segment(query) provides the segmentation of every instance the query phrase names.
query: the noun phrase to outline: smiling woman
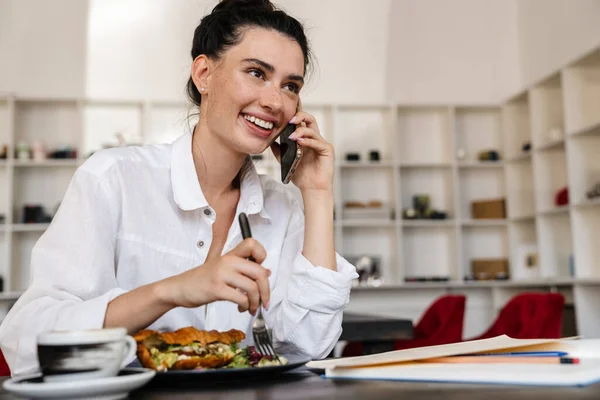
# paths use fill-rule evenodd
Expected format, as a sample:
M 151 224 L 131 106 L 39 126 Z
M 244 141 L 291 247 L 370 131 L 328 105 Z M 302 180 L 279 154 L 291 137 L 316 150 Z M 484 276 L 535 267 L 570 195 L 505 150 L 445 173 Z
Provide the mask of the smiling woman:
M 229 331 L 233 329 L 243 332 L 252 346 L 251 327 L 260 304 L 278 353 L 298 353 L 317 359 L 330 353 L 341 333 L 342 310 L 348 303 L 352 280 L 358 277 L 353 266 L 337 254 L 334 247 L 333 212 L 334 155 L 332 146 L 322 138 L 316 119 L 302 110 L 300 96 L 311 54 L 301 23 L 265 0 L 223 0 L 203 19 L 194 34 L 188 94 L 200 114 L 198 125 L 171 144 L 110 149 L 97 152 L 77 170 L 52 223 L 33 249 L 31 261 L 32 282 L 0 326 L 0 344 L 14 375 L 37 370 L 36 338 L 42 331 L 126 327 L 130 334 L 146 328 L 163 332 L 190 326 L 203 330 Z M 297 126 L 291 137 L 302 149 L 302 158 L 291 180 L 301 190 L 302 205 L 284 184 L 257 173 L 248 156 L 270 150 L 279 158 L 277 138 L 289 123 Z M 248 215 L 254 238 L 244 240 L 236 220 L 242 212 Z

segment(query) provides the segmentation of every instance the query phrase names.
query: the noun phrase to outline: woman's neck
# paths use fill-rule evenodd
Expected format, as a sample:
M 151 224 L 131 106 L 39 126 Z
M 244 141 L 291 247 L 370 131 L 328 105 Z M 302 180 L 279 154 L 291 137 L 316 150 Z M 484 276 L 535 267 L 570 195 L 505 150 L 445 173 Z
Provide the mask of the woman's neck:
M 230 148 L 215 135 L 210 134 L 207 127 L 201 120 L 195 127 L 192 139 L 192 152 L 195 166 L 200 185 L 204 195 L 209 203 L 214 204 L 221 197 L 229 192 L 234 188 L 233 182 L 243 165 L 247 156 L 244 154 L 237 153 Z

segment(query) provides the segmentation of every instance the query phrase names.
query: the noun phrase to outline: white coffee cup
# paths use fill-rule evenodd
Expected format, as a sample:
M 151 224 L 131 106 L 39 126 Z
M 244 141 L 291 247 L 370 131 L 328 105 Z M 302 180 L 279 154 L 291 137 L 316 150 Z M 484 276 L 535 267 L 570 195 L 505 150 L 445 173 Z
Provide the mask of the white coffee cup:
M 41 333 L 38 337 L 37 343 L 38 347 L 38 359 L 44 381 L 50 382 L 80 380 L 115 376 L 135 357 L 137 345 L 135 339 L 128 335 L 125 328 L 110 328 L 106 329 L 70 331 L 54 331 Z

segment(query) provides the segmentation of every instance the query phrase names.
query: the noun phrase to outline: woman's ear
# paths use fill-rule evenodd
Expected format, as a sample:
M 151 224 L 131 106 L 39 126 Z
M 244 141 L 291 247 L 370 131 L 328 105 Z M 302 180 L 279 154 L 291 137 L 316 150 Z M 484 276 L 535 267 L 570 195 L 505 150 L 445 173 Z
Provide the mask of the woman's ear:
M 204 55 L 199 55 L 194 61 L 192 65 L 191 77 L 198 90 L 202 94 L 206 94 L 208 91 L 208 85 L 210 78 L 211 69 L 211 65 L 209 59 Z

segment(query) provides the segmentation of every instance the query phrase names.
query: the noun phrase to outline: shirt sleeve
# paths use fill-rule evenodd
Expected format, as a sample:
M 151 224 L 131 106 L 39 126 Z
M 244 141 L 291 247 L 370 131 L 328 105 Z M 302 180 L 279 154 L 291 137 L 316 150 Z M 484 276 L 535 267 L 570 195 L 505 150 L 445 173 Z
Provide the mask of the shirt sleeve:
M 31 256 L 31 274 L 29 287 L 11 309 L 0 327 L 0 345 L 13 375 L 35 372 L 39 369 L 36 340 L 39 333 L 50 330 L 86 329 L 102 328 L 107 306 L 110 301 L 125 292 L 117 287 L 114 256 L 117 221 L 115 210 L 117 198 L 108 196 L 109 188 L 108 181 L 79 167 L 74 175 L 58 211 L 49 227 L 34 246 Z
M 299 206 L 293 212 L 282 250 L 276 283 L 272 293 L 270 309 L 266 317 L 273 328 L 273 337 L 278 352 L 292 354 L 300 353 L 315 359 L 326 357 L 334 348 L 342 332 L 342 313 L 348 303 L 353 280 L 358 278 L 355 267 L 336 252 L 336 271 L 312 264 L 302 253 L 304 237 L 304 215 Z

